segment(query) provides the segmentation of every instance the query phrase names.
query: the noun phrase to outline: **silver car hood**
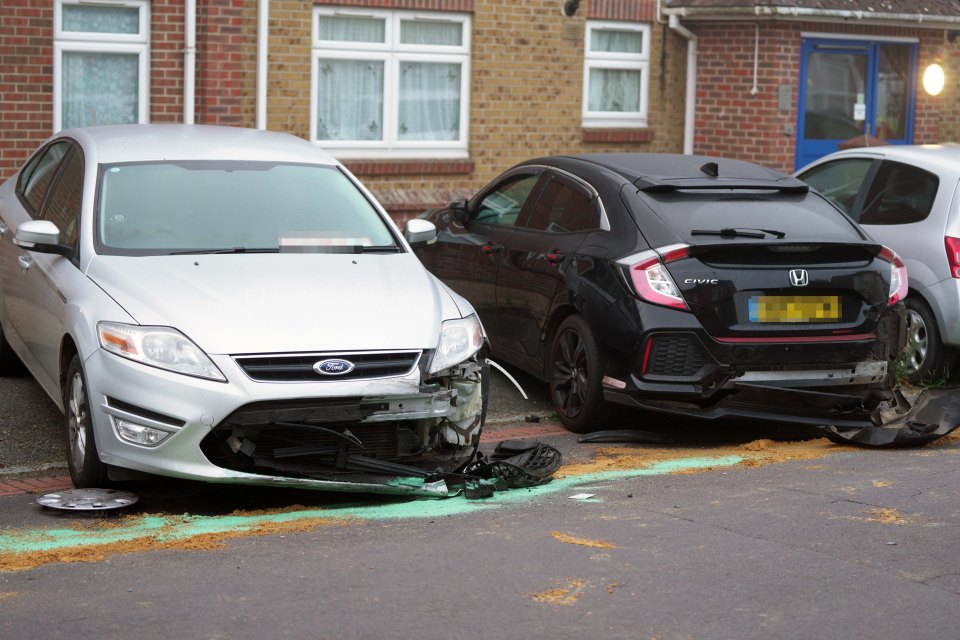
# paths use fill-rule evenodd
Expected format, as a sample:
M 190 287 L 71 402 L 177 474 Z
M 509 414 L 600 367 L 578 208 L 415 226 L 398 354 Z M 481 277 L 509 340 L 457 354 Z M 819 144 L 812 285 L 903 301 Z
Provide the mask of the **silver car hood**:
M 441 321 L 461 316 L 454 301 L 413 254 L 277 254 L 154 256 L 94 256 L 88 266 L 87 275 L 140 324 L 175 327 L 210 354 L 264 353 L 435 348 Z

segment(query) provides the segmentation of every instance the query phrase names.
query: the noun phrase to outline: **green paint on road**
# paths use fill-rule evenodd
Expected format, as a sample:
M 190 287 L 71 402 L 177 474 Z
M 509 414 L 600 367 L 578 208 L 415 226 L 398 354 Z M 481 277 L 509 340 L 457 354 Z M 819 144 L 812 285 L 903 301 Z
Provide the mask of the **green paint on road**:
M 107 545 L 150 537 L 160 542 L 172 542 L 206 534 L 253 532 L 259 527 L 314 519 L 345 520 L 429 519 L 485 511 L 543 496 L 573 490 L 591 489 L 595 493 L 604 491 L 602 484 L 616 480 L 735 465 L 745 459 L 740 456 L 725 456 L 665 460 L 640 469 L 611 470 L 554 479 L 551 483 L 526 489 L 517 489 L 496 493 L 492 498 L 480 501 L 471 501 L 461 497 L 446 499 L 423 499 L 374 505 L 355 505 L 332 508 L 312 508 L 289 512 L 247 515 L 208 516 L 174 515 L 168 516 L 148 515 L 135 519 L 133 524 L 101 529 L 42 529 L 0 533 L 0 555 L 60 550 L 74 547 Z M 588 502 L 601 502 L 595 499 Z

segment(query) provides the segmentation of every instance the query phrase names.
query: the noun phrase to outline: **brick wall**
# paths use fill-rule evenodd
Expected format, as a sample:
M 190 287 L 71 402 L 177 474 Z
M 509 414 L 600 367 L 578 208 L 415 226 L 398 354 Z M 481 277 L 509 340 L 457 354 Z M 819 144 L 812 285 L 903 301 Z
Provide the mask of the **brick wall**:
M 197 123 L 237 126 L 254 126 L 255 93 L 256 51 L 256 3 L 251 0 L 200 0 L 198 4 L 197 29 L 197 80 L 195 118 Z
M 443 204 L 453 196 L 472 192 L 513 164 L 535 156 L 568 153 L 623 151 L 682 151 L 682 141 L 686 43 L 663 25 L 652 23 L 648 128 L 626 132 L 586 131 L 581 127 L 584 42 L 582 33 L 585 15 L 593 19 L 653 19 L 654 0 L 595 0 L 583 3 L 576 17 L 563 17 L 559 0 L 476 0 L 472 17 L 472 31 L 469 160 L 461 163 L 437 162 L 425 167 L 425 163 L 350 161 L 346 162 L 400 220 L 428 207 Z M 269 114 L 270 128 L 280 128 L 306 137 L 309 131 L 309 63 L 310 13 L 301 2 L 286 1 L 271 12 L 271 41 L 291 35 L 294 42 L 303 42 L 301 50 L 283 49 L 271 53 Z M 404 0 L 340 0 L 315 4 L 343 4 L 377 6 L 402 5 Z M 445 6 L 445 0 L 433 0 L 416 6 Z M 275 77 L 284 74 L 282 83 Z
M 150 121 L 157 123 L 174 123 L 182 121 L 183 109 L 183 74 L 184 22 L 184 2 L 175 0 L 155 1 L 151 3 L 150 79 Z
M 0 179 L 4 179 L 17 170 L 36 145 L 52 133 L 53 14 L 52 2 L 39 0 L 1 0 L 0 5 L 0 115 L 3 125 L 0 129 Z
M 753 79 L 755 23 L 688 24 L 698 37 L 698 86 L 696 102 L 695 153 L 744 159 L 788 172 L 794 169 L 795 138 L 802 32 L 911 37 L 920 38 L 918 69 L 923 70 L 936 52 L 943 36 L 940 30 L 811 23 L 761 22 L 758 83 L 758 94 L 751 95 Z M 940 139 L 940 110 L 943 98 L 932 99 L 923 92 L 918 72 L 917 98 L 915 110 L 914 139 L 917 143 L 934 142 Z M 790 110 L 778 110 L 777 90 L 780 85 L 791 86 Z

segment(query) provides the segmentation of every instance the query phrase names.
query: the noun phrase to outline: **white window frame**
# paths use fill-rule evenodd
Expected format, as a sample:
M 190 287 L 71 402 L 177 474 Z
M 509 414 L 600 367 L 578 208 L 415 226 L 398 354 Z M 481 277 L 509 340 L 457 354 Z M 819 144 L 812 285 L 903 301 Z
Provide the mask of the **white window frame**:
M 149 45 L 150 23 L 149 0 L 112 0 L 100 3 L 81 0 L 54 0 L 54 11 L 53 122 L 54 133 L 62 130 L 63 70 L 63 53 L 68 52 L 86 52 L 136 54 L 138 58 L 138 123 L 147 123 L 149 119 Z M 87 4 L 127 8 L 137 8 L 139 12 L 139 33 L 133 34 L 63 31 L 63 6 Z
M 587 21 L 585 35 L 582 111 L 582 126 L 587 128 L 592 127 L 623 127 L 647 127 L 649 85 L 649 70 L 651 29 L 649 24 L 612 21 Z M 636 112 L 589 111 L 590 73 L 591 69 L 617 69 L 638 70 L 641 75 L 640 100 L 640 110 Z M 628 53 L 590 51 L 594 31 L 600 30 L 631 31 L 642 33 L 642 50 L 640 54 Z
M 311 86 L 310 113 L 310 140 L 338 158 L 468 158 L 470 64 L 470 15 L 453 13 L 351 9 L 342 9 L 330 7 L 314 7 L 312 18 Z M 319 75 L 319 61 L 320 59 L 375 60 L 384 62 L 383 123 L 383 140 L 374 141 L 319 140 L 317 128 Z M 460 89 L 459 138 L 452 141 L 399 141 L 397 131 L 399 112 L 399 69 L 402 62 L 457 63 L 461 65 Z M 368 43 L 319 40 L 319 20 L 321 16 L 376 18 L 385 20 L 385 38 L 383 43 Z M 460 23 L 462 31 L 462 44 L 458 46 L 400 44 L 400 23 L 404 20 Z

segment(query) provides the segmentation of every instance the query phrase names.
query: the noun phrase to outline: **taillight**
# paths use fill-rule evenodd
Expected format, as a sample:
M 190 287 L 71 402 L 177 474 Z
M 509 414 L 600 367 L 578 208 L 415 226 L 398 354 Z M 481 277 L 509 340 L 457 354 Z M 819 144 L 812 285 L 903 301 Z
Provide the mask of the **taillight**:
M 891 264 L 890 287 L 888 301 L 888 305 L 892 305 L 906 298 L 908 290 L 907 270 L 901 258 L 893 251 L 886 247 L 882 247 L 879 257 Z
M 946 236 L 944 239 L 948 262 L 950 269 L 951 276 L 954 278 L 960 279 L 960 238 Z
M 683 310 L 689 310 L 676 284 L 665 267 L 666 264 L 689 256 L 689 247 L 685 245 L 674 245 L 660 249 L 658 252 L 650 251 L 636 256 L 636 261 L 627 260 L 621 262 L 628 270 L 631 282 L 637 295 L 642 299 L 650 303 Z

